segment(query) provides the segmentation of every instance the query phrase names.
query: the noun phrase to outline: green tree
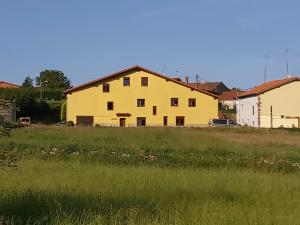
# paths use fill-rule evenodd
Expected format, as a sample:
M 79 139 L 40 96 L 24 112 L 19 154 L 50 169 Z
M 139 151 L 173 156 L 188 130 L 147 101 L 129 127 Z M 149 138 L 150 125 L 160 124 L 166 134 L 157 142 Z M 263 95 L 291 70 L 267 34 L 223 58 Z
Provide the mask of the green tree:
M 45 88 L 55 89 L 60 90 L 64 90 L 70 88 L 70 84 L 71 84 L 70 80 L 66 77 L 62 71 L 56 70 L 45 70 L 39 73 L 41 74 L 35 78 L 36 84 Z
M 66 121 L 66 102 L 65 102 L 61 105 L 61 109 L 60 116 L 61 121 Z
M 33 79 L 29 76 L 27 76 L 24 81 L 22 85 L 22 87 L 33 87 Z

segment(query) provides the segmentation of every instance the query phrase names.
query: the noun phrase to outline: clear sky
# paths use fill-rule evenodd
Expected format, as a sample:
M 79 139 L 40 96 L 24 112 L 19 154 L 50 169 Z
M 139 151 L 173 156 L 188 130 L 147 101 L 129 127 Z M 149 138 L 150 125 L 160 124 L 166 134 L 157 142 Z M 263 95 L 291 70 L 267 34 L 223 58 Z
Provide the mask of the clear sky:
M 268 79 L 274 79 L 284 77 L 286 71 L 285 67 L 287 56 L 285 50 L 289 49 L 289 54 L 290 73 L 300 74 L 300 31 L 299 27 L 300 17 L 300 0 L 150 0 L 14 0 L 0 0 L 0 80 L 5 80 L 21 84 L 26 76 L 36 77 L 43 69 L 55 69 L 62 70 L 71 80 L 74 85 L 111 73 L 129 66 L 138 64 L 158 72 L 163 72 L 168 75 L 189 75 L 192 79 L 197 74 L 209 81 L 222 81 L 230 87 L 237 86 L 241 88 L 248 88 L 263 82 L 264 73 L 265 55 L 268 54 Z

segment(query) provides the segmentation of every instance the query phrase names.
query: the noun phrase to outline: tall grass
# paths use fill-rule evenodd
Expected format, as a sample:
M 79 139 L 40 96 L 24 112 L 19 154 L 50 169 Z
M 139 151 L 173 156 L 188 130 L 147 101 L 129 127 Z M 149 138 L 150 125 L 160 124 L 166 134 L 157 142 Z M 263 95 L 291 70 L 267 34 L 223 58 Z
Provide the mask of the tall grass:
M 7 172 L 1 171 L 0 175 L 4 181 L 0 185 L 0 214 L 8 224 L 78 224 L 208 224 L 249 224 L 253 225 L 258 224 L 298 224 L 300 220 L 300 184 L 299 175 L 294 174 L 288 175 L 264 173 L 256 173 L 251 171 L 190 169 L 170 169 L 142 167 L 138 168 L 128 167 L 112 167 L 74 162 L 47 162 L 36 160 L 28 160 L 22 162 L 18 169 Z
M 10 225 L 33 224 L 51 225 L 82 224 L 137 224 L 142 225 L 205 224 L 209 225 L 216 224 L 225 225 L 244 224 L 297 225 L 300 220 L 300 174 L 297 166 L 300 161 L 300 133 L 281 130 L 227 129 L 180 129 L 162 128 L 128 129 L 69 127 L 48 127 L 44 126 L 14 130 L 11 136 L 0 138 L 0 152 L 4 152 L 17 158 L 17 167 L 0 170 L 0 224 Z
M 103 128 L 38 127 L 16 130 L 11 137 L 5 137 L 0 140 L 0 150 L 9 150 L 14 152 L 21 157 L 36 157 L 44 159 L 56 159 L 67 160 L 71 158 L 76 160 L 96 162 L 107 165 L 131 165 L 135 166 L 148 165 L 164 167 L 222 168 L 251 168 L 256 170 L 279 171 L 284 171 L 289 172 L 300 169 L 297 166 L 293 168 L 294 163 L 300 163 L 300 133 L 293 133 L 282 130 L 225 129 L 185 129 L 155 128 L 137 129 L 139 128 L 125 129 Z

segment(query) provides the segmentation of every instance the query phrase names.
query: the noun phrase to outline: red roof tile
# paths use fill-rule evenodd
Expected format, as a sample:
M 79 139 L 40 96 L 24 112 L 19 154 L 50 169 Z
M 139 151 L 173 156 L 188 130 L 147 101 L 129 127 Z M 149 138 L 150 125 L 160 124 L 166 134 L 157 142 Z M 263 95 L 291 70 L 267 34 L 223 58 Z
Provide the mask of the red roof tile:
M 14 88 L 18 88 L 21 87 L 15 84 L 4 81 L 0 81 L 0 88 L 6 88 L 4 89 Z
M 197 83 L 189 83 L 189 85 L 193 87 L 197 87 L 201 89 L 213 92 L 217 89 L 218 85 L 219 85 L 223 82 L 209 82 L 205 83 L 198 83 L 198 86 Z
M 293 77 L 291 78 L 287 78 L 279 80 L 275 80 L 268 82 L 267 82 L 256 87 L 238 96 L 239 97 L 245 97 L 249 96 L 258 95 L 271 90 L 295 81 L 300 81 L 300 78 L 298 77 Z
M 220 96 L 220 100 L 223 101 L 233 100 L 237 98 L 237 96 L 242 94 L 246 91 L 229 90 L 231 91 L 226 91 L 221 94 Z

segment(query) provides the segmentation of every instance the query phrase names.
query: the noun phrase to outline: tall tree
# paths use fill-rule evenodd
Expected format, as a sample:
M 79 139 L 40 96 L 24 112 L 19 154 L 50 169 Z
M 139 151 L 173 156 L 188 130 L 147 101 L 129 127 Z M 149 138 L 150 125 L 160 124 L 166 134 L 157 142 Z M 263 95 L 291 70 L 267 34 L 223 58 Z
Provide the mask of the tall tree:
M 41 87 L 48 88 L 62 90 L 70 88 L 70 80 L 66 77 L 62 71 L 56 70 L 45 70 L 41 72 L 40 71 L 40 75 L 36 77 L 35 81 L 38 86 L 43 86 Z
M 27 76 L 24 81 L 22 85 L 22 87 L 27 87 L 30 88 L 28 87 L 32 88 L 33 86 L 33 79 L 29 76 Z

